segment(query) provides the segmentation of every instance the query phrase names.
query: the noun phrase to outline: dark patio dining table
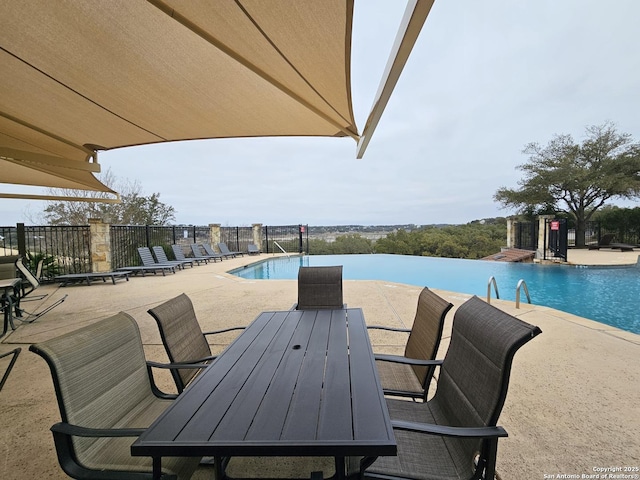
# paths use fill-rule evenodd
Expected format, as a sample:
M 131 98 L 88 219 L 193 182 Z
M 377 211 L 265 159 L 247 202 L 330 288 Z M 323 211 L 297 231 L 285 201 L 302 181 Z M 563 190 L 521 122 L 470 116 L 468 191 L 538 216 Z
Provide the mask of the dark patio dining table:
M 153 457 L 154 478 L 160 478 L 162 456 L 216 457 L 217 479 L 224 478 L 222 459 L 227 457 L 250 456 L 319 456 L 336 458 L 336 478 L 342 478 L 346 475 L 345 457 L 362 456 L 369 459 L 397 454 L 397 447 L 384 397 L 378 377 L 362 309 L 351 308 L 331 310 L 299 310 L 262 312 L 242 333 L 174 402 L 131 446 L 132 455 Z

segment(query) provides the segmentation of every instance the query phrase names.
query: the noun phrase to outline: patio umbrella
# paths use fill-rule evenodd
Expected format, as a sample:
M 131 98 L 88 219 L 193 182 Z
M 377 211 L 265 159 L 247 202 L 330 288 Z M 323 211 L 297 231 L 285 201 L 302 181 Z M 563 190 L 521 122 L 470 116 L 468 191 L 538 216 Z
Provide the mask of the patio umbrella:
M 71 0 L 52 2 L 48 0 L 24 0 L 0 4 L 0 183 L 31 185 L 113 192 L 92 175 L 99 171 L 98 151 L 177 140 L 267 136 L 316 136 L 360 138 L 351 106 L 350 73 L 353 0 L 199 0 L 115 0 L 103 1 Z M 407 41 L 401 31 L 398 44 L 409 52 L 434 0 L 411 0 L 405 17 L 418 26 Z M 374 109 L 381 113 L 395 82 L 383 81 Z M 396 48 L 395 58 L 401 58 L 399 69 L 390 62 L 386 77 L 398 76 L 404 63 Z M 407 21 L 402 28 L 411 32 Z

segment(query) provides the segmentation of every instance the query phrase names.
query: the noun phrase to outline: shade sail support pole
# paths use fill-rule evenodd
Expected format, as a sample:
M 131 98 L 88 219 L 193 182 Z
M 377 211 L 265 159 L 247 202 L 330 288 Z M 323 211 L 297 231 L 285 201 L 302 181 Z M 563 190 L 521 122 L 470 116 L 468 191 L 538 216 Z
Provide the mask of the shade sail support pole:
M 409 0 L 386 67 L 370 113 L 357 146 L 357 159 L 362 158 L 400 76 L 421 30 L 435 0 Z

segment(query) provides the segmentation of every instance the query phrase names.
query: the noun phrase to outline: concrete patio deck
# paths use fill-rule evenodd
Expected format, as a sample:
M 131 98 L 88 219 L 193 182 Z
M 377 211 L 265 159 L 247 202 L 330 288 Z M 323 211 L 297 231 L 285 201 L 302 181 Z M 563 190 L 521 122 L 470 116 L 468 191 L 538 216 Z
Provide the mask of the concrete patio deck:
M 500 441 L 497 467 L 502 479 L 564 478 L 557 475 L 594 475 L 597 468 L 640 467 L 640 336 L 545 307 L 524 304 L 517 311 L 513 302 L 493 300 L 492 304 L 542 329 L 544 333 L 522 348 L 515 357 L 507 400 L 499 422 L 509 432 L 509 437 Z M 30 310 L 38 309 L 67 293 L 65 302 L 32 324 L 21 324 L 0 341 L 0 353 L 22 346 L 16 366 L 0 394 L 1 449 L 0 479 L 68 479 L 59 467 L 49 427 L 60 419 L 48 366 L 40 357 L 28 351 L 29 345 L 61 334 L 120 311 L 130 313 L 139 323 L 148 360 L 167 361 L 157 328 L 147 309 L 185 291 L 192 300 L 204 331 L 228 326 L 247 324 L 262 311 L 288 309 L 296 301 L 297 287 L 294 280 L 250 281 L 227 274 L 227 270 L 268 257 L 264 254 L 259 257 L 245 257 L 186 269 L 173 275 L 134 277 L 125 282 L 60 287 L 56 285 L 42 286 L 41 291 L 49 294 L 43 303 L 30 302 L 23 305 Z M 344 282 L 345 302 L 351 307 L 362 307 L 368 323 L 411 327 L 420 287 L 379 281 L 348 281 Z M 575 251 L 570 253 L 569 262 L 585 264 L 637 263 L 638 252 Z M 405 338 L 402 334 L 372 332 L 372 343 L 376 352 L 401 353 Z M 455 308 L 470 296 L 459 293 L 435 290 L 454 304 L 454 310 L 448 315 L 440 357 L 445 353 Z M 233 334 L 212 345 L 212 349 L 218 351 L 233 338 Z M 210 478 L 213 470 L 203 467 L 194 478 Z M 159 375 L 160 384 L 169 390 L 173 383 L 168 376 Z M 0 373 L 7 364 L 0 363 Z

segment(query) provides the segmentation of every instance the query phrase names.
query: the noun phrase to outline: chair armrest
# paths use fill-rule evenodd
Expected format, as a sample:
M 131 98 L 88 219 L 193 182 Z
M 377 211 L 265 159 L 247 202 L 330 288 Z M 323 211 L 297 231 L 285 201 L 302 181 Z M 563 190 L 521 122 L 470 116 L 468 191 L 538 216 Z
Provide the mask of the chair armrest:
M 202 359 L 191 362 L 186 362 L 164 363 L 160 363 L 152 361 L 146 361 L 148 367 L 167 369 L 177 370 L 178 369 L 196 369 L 205 368 L 210 364 L 204 363 L 193 363 L 196 362 L 203 362 L 209 360 L 213 360 L 218 357 L 212 356 L 210 357 L 206 357 Z
M 230 328 L 207 332 L 203 332 L 203 335 L 210 335 L 223 333 L 236 330 L 243 330 L 246 328 L 244 327 L 234 327 Z
M 508 435 L 505 429 L 500 426 L 474 427 L 455 427 L 406 421 L 392 420 L 392 427 L 395 429 L 442 436 L 461 437 L 490 438 L 507 437 Z
M 136 437 L 142 434 L 147 429 L 143 428 L 112 428 L 108 429 L 84 427 L 62 422 L 54 424 L 51 428 L 52 432 L 60 433 L 71 436 L 86 437 Z
M 152 391 L 156 397 L 164 399 L 176 399 L 179 394 L 167 393 L 161 390 L 157 385 L 154 378 L 152 368 L 169 369 L 173 370 L 182 369 L 197 369 L 206 368 L 209 364 L 189 363 L 161 363 L 147 360 L 146 362 L 148 374 Z M 215 357 L 210 358 L 214 359 Z
M 370 325 L 372 326 L 367 326 L 367 329 L 376 329 L 389 331 L 406 333 L 410 333 L 411 329 L 398 328 L 385 326 Z
M 400 363 L 409 365 L 424 366 L 432 366 L 430 365 L 439 366 L 443 364 L 443 360 L 429 360 L 415 359 L 397 355 L 375 354 L 374 356 L 375 360 L 379 361 L 383 361 L 396 363 Z

